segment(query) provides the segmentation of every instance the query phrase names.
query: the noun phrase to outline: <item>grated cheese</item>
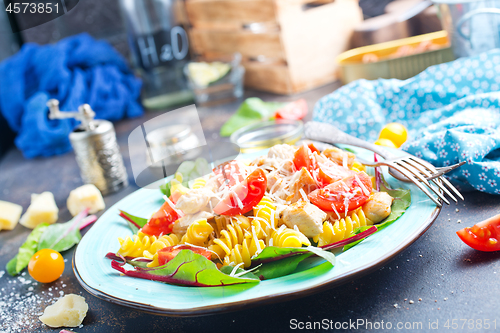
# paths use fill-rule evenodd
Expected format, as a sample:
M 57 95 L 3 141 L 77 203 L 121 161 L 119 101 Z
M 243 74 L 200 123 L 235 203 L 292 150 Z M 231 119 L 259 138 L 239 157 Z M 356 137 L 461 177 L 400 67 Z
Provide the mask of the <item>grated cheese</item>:
M 306 194 L 304 190 L 302 188 L 300 189 L 299 190 L 299 191 L 302 197 L 303 201 L 310 203 L 308 202 L 310 202 L 309 199 Z
M 332 203 L 331 205 L 334 211 L 337 216 L 338 219 L 342 218 L 340 216 L 340 215 L 337 210 L 334 204 Z
M 175 206 L 169 198 L 165 195 L 163 197 L 164 199 L 173 210 L 181 217 L 183 217 L 185 214 L 179 210 L 176 209 Z M 167 216 L 169 215 L 165 210 L 164 212 Z
M 360 180 L 357 174 L 356 173 L 355 178 L 362 190 L 365 195 L 370 195 L 370 193 L 364 185 Z

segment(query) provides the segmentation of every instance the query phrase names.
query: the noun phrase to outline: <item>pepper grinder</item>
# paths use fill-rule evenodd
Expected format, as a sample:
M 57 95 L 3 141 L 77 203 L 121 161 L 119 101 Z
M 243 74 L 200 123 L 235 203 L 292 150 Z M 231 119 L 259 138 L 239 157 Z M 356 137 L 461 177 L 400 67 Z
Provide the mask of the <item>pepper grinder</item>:
M 124 166 L 123 159 L 120 153 L 113 124 L 106 120 L 94 120 L 95 114 L 89 104 L 84 104 L 79 107 L 77 112 L 61 112 L 59 108 L 59 100 L 52 99 L 47 102 L 50 111 L 49 115 L 49 119 L 60 119 L 75 118 L 82 123 L 70 133 L 69 138 L 75 153 L 76 158 L 80 171 L 84 183 L 93 184 L 100 190 L 103 195 L 115 192 L 122 188 L 128 186 L 128 177 Z

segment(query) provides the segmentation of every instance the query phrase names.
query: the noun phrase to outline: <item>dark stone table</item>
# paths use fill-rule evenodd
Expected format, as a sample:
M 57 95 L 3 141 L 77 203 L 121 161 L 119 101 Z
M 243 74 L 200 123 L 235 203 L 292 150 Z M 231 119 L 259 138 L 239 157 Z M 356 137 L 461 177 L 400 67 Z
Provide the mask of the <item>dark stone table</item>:
M 388 321 L 395 328 L 399 326 L 418 332 L 453 332 L 500 331 L 500 252 L 484 253 L 473 250 L 461 242 L 454 232 L 500 212 L 500 197 L 476 192 L 464 193 L 466 201 L 443 207 L 441 214 L 427 232 L 392 261 L 377 270 L 343 285 L 309 296 L 286 302 L 258 306 L 245 310 L 209 316 L 184 318 L 155 316 L 106 302 L 88 294 L 79 284 L 74 276 L 71 265 L 73 250 L 62 253 L 67 261 L 63 277 L 51 284 L 34 284 L 28 274 L 13 278 L 2 271 L 30 232 L 20 224 L 12 231 L 0 231 L 0 332 L 60 332 L 41 325 L 37 318 L 60 292 L 83 294 L 90 308 L 81 328 L 74 328 L 75 332 L 202 332 L 206 331 L 241 332 L 280 332 L 316 324 L 314 331 L 328 329 L 342 331 L 365 331 L 367 327 L 363 325 L 356 328 L 353 323 L 370 322 L 374 331 L 386 331 Z M 70 191 L 82 184 L 73 153 L 45 159 L 25 160 L 19 151 L 12 148 L 0 162 L 0 199 L 20 204 L 27 209 L 31 194 L 49 190 L 54 194 L 60 211 L 59 222 L 68 221 L 71 217 L 66 207 L 66 200 Z M 198 109 L 206 137 L 217 138 L 218 129 L 237 107 L 240 101 L 225 106 Z M 267 100 L 288 101 L 305 97 L 311 110 L 319 98 L 337 88 L 339 84 L 334 84 L 291 97 L 252 92 L 248 92 L 246 97 L 257 96 Z M 128 157 L 127 140 L 128 132 L 159 113 L 151 112 L 139 119 L 125 120 L 116 124 L 119 142 L 130 178 L 132 174 Z M 104 199 L 108 207 L 137 189 L 131 177 L 131 186 Z

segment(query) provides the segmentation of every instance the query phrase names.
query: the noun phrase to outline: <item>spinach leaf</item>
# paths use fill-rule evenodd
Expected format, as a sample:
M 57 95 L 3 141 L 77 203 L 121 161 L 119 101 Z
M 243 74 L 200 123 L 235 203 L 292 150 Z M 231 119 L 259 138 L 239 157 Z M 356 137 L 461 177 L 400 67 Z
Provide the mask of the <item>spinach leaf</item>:
M 137 234 L 140 228 L 147 224 L 148 220 L 148 219 L 143 218 L 132 215 L 124 211 L 120 210 L 120 214 L 119 215 L 126 220 L 127 220 L 129 228 L 131 229 L 134 234 Z
M 190 250 L 181 250 L 175 257 L 165 265 L 151 269 L 146 269 L 126 270 L 116 261 L 112 261 L 111 267 L 128 276 L 141 278 L 169 283 L 179 285 L 204 287 L 219 286 L 248 283 L 259 283 L 258 279 L 232 277 L 221 272 L 214 263 L 203 256 L 196 253 Z
M 312 252 L 308 253 L 303 253 L 298 255 L 294 255 L 289 257 L 285 257 L 277 261 L 270 262 L 264 263 L 257 269 L 252 273 L 257 276 L 262 280 L 271 279 L 291 274 L 295 271 L 299 263 L 312 255 Z
M 28 264 L 32 256 L 36 253 L 37 249 L 38 243 L 43 234 L 50 225 L 46 223 L 42 223 L 37 226 L 28 236 L 26 240 L 19 249 L 18 254 L 6 264 L 6 269 L 10 275 L 14 276 L 20 273 Z
M 240 268 L 237 268 L 234 275 L 237 277 L 253 279 L 260 279 L 250 271 L 246 271 Z M 227 275 L 229 275 L 233 272 L 234 268 L 235 267 L 229 266 L 224 266 L 220 268 L 220 270 L 221 272 Z
M 310 246 L 305 248 L 289 248 L 267 247 L 255 258 L 252 261 L 252 266 L 254 267 L 261 264 L 259 268 L 252 272 L 261 279 L 270 279 L 291 274 L 297 267 L 300 262 L 313 255 L 317 255 L 328 261 L 333 267 L 335 264 L 335 256 L 333 253 L 323 250 L 320 248 Z
M 240 106 L 236 112 L 222 127 L 220 133 L 221 136 L 225 137 L 229 136 L 237 130 L 245 126 L 272 118 L 275 111 L 287 104 L 288 103 L 272 102 L 265 102 L 258 98 L 253 97 L 245 100 Z

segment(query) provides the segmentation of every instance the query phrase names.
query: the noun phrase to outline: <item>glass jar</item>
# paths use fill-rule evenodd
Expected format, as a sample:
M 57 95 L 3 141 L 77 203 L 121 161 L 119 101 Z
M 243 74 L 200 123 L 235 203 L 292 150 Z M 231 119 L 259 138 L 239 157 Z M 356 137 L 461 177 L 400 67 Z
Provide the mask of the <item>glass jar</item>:
M 187 82 L 182 69 L 189 59 L 189 42 L 187 33 L 176 16 L 175 0 L 120 0 L 120 6 L 124 17 L 133 64 L 138 73 L 143 79 L 143 103 L 146 108 L 159 109 L 188 103 L 193 100 L 193 95 L 187 86 Z

